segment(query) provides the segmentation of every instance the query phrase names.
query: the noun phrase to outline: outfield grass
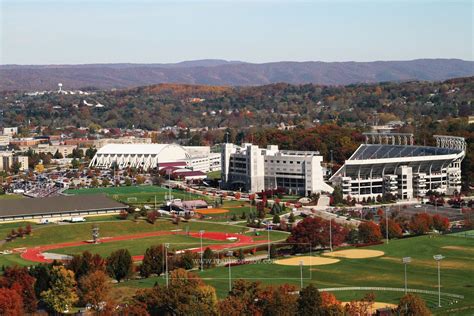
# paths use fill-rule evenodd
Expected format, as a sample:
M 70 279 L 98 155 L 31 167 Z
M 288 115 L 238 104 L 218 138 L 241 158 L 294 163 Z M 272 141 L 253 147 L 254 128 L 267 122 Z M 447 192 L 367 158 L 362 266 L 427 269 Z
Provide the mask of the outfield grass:
M 442 292 L 464 295 L 465 299 L 454 305 L 450 305 L 451 299 L 443 297 L 441 310 L 437 308 L 437 295 L 421 295 L 435 314 L 447 314 L 449 309 L 467 307 L 473 305 L 474 299 L 474 246 L 471 239 L 458 237 L 442 236 L 431 238 L 427 236 L 391 241 L 388 245 L 373 246 L 369 249 L 385 251 L 385 256 L 379 258 L 361 259 L 342 259 L 339 263 L 321 266 L 303 267 L 304 285 L 311 283 L 320 288 L 355 286 L 390 287 L 404 288 L 404 267 L 400 259 L 405 256 L 411 256 L 413 261 L 408 267 L 408 288 L 437 291 L 437 267 L 432 255 L 441 254 L 447 257 L 441 263 Z M 274 264 L 251 264 L 231 267 L 233 279 L 244 278 L 254 281 L 260 281 L 266 284 L 275 284 L 288 283 L 300 286 L 300 266 L 285 266 Z M 202 272 L 197 272 L 207 283 L 215 287 L 220 298 L 224 297 L 228 290 L 228 268 L 220 267 Z M 396 304 L 403 293 L 398 292 L 376 291 L 376 300 Z M 129 281 L 119 286 L 126 288 L 149 287 L 153 285 L 155 281 L 162 282 L 161 277 L 149 279 Z M 333 292 L 340 301 L 347 301 L 363 297 L 364 291 Z M 470 309 L 455 313 L 450 311 L 449 315 L 472 315 L 474 311 L 474 305 Z
M 123 187 L 90 188 L 76 189 L 70 189 L 65 191 L 65 194 L 78 195 L 101 194 L 105 194 L 121 202 L 132 204 L 153 204 L 155 201 L 155 197 L 158 204 L 162 204 L 165 200 L 165 198 L 169 193 L 168 189 L 157 186 L 125 186 Z M 210 198 L 205 196 L 199 195 L 178 190 L 171 190 L 172 198 L 185 200 L 196 199 L 201 199 L 210 200 Z

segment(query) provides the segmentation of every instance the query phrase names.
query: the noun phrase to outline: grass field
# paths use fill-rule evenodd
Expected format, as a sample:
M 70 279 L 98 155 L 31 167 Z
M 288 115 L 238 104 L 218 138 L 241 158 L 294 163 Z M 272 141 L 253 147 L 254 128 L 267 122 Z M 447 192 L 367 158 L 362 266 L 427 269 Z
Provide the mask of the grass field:
M 165 198 L 169 193 L 168 189 L 156 186 L 132 186 L 128 187 L 123 187 L 92 188 L 76 189 L 71 189 L 64 192 L 65 194 L 78 195 L 105 194 L 121 202 L 132 204 L 153 204 L 156 196 L 156 200 L 158 204 L 162 204 L 165 200 Z M 185 200 L 196 199 L 202 199 L 209 200 L 211 198 L 178 190 L 172 190 L 171 193 L 173 198 Z
M 32 224 L 33 234 L 24 238 L 18 238 L 11 242 L 5 243 L 0 246 L 0 250 L 29 247 L 67 242 L 90 240 L 93 225 L 98 225 L 101 237 L 109 237 L 139 233 L 157 231 L 169 231 L 179 229 L 183 231 L 195 232 L 202 230 L 213 232 L 244 233 L 248 231 L 248 228 L 244 226 L 198 221 L 182 222 L 178 225 L 172 224 L 170 220 L 160 219 L 154 225 L 142 220 L 135 221 L 125 220 L 99 221 L 105 219 L 109 216 L 101 217 L 92 223 L 57 224 L 41 225 Z M 183 236 L 171 235 L 173 236 L 147 238 L 136 240 L 106 243 L 99 245 L 88 245 L 77 247 L 66 248 L 53 251 L 60 253 L 77 253 L 86 250 L 94 250 L 99 249 L 98 253 L 105 255 L 116 249 L 125 248 L 129 249 L 132 253 L 137 255 L 144 254 L 146 248 L 151 245 L 163 242 L 177 243 L 186 242 L 192 244 L 196 242 L 195 238 Z M 0 255 L 0 266 L 4 265 L 6 266 L 15 264 L 24 265 L 31 265 L 32 263 L 21 259 L 18 254 L 11 254 L 9 255 Z M 20 222 L 16 223 L 10 223 L 0 224 L 0 232 L 5 235 L 13 229 L 26 226 L 26 222 Z M 282 240 L 287 238 L 285 233 L 275 231 L 270 234 L 271 240 Z M 190 245 L 185 247 L 176 245 L 176 249 L 191 248 L 194 246 Z M 256 237 L 256 241 L 260 238 L 266 239 L 266 235 L 261 237 Z M 212 243 L 207 240 L 207 244 Z
M 465 238 L 442 236 L 431 238 L 427 236 L 391 241 L 388 245 L 381 245 L 368 248 L 385 252 L 384 257 L 365 259 L 341 259 L 339 263 L 323 266 L 303 267 L 304 285 L 311 283 L 320 288 L 355 286 L 390 287 L 404 288 L 404 269 L 400 259 L 405 256 L 411 256 L 413 260 L 408 267 L 408 288 L 437 291 L 437 267 L 432 255 L 440 253 L 447 257 L 441 263 L 442 292 L 464 295 L 465 299 L 454 305 L 449 305 L 453 300 L 443 297 L 441 310 L 437 308 L 437 295 L 421 294 L 435 314 L 466 315 L 472 315 L 474 311 L 474 246 L 471 239 Z M 232 267 L 232 275 L 234 279 L 241 278 L 271 284 L 289 283 L 299 286 L 300 282 L 300 266 L 285 266 L 274 264 L 251 264 L 240 266 Z M 220 297 L 225 296 L 228 290 L 228 268 L 220 267 L 202 272 L 197 272 L 207 283 L 215 287 Z M 163 282 L 161 277 L 149 279 L 129 281 L 119 285 L 121 291 L 133 291 L 138 287 L 151 287 L 156 282 Z M 397 303 L 403 292 L 375 291 L 377 301 L 392 303 Z M 339 300 L 345 301 L 361 298 L 365 293 L 364 291 L 338 291 L 334 293 Z M 459 312 L 447 311 L 455 308 L 470 307 L 472 308 Z
M 87 250 L 88 251 L 99 254 L 104 257 L 109 255 L 114 251 L 121 249 L 128 249 L 132 256 L 143 255 L 148 247 L 160 244 L 170 243 L 170 250 L 179 250 L 191 248 L 196 248 L 200 247 L 200 239 L 181 235 L 175 235 L 173 236 L 163 236 L 147 238 L 143 238 L 138 240 L 129 240 L 105 243 L 94 245 L 86 245 L 52 250 L 53 253 L 72 255 L 81 253 Z M 203 246 L 222 243 L 230 243 L 227 241 L 221 242 L 217 241 L 203 240 Z
M 1 194 L 0 196 L 0 200 L 17 199 L 21 199 L 25 197 L 23 195 L 15 194 Z

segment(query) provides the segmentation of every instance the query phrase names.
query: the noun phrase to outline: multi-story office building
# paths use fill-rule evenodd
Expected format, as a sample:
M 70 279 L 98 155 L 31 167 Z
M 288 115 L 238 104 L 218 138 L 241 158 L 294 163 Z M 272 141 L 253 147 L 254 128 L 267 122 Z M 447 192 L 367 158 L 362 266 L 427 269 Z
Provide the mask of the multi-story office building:
M 323 177 L 322 157 L 318 152 L 302 151 L 295 151 L 279 150 L 277 145 L 270 145 L 265 149 L 259 148 L 258 146 L 250 144 L 244 144 L 240 146 L 228 143 L 222 146 L 221 160 L 222 180 L 222 186 L 231 189 L 238 189 L 251 192 L 258 192 L 277 188 L 284 189 L 289 192 L 304 195 L 325 191 L 326 192 L 332 192 L 332 188 L 324 182 Z
M 435 135 L 437 146 L 420 146 L 414 145 L 413 134 L 395 133 L 366 133 L 366 143 L 361 145 L 345 163 L 330 179 L 333 184 L 341 186 L 344 198 L 351 197 L 360 200 L 367 198 L 376 198 L 385 194 L 391 194 L 403 199 L 408 199 L 425 196 L 428 191 L 435 191 L 441 193 L 452 194 L 461 190 L 461 162 L 465 156 L 466 144 L 464 138 L 458 137 Z

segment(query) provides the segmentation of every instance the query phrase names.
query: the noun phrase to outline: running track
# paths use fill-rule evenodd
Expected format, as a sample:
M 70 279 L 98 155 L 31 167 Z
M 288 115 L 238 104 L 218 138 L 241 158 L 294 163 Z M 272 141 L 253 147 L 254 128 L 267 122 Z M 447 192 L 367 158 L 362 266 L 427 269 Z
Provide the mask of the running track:
M 267 243 L 267 240 L 254 241 L 252 237 L 233 233 L 211 232 L 205 232 L 202 237 L 207 240 L 218 241 L 225 241 L 231 237 L 235 237 L 237 240 L 231 243 L 210 245 L 206 246 L 215 251 L 231 248 L 242 247 Z M 78 242 L 70 242 L 47 245 L 39 246 L 31 248 L 27 248 L 24 252 L 21 253 L 21 258 L 29 261 L 45 263 L 52 262 L 52 260 L 45 258 L 42 253 L 48 251 L 56 249 L 92 244 L 86 241 L 80 241 Z M 130 235 L 126 235 L 111 237 L 107 237 L 100 239 L 100 243 L 105 243 L 126 240 L 131 240 L 144 238 L 171 235 L 187 235 L 181 232 L 180 233 L 168 231 L 160 231 L 158 232 L 150 232 Z M 198 232 L 190 232 L 188 236 L 199 238 L 200 236 Z M 142 255 L 132 257 L 134 261 L 140 261 L 143 259 L 143 255 Z M 201 247 L 190 249 L 194 252 L 201 252 Z

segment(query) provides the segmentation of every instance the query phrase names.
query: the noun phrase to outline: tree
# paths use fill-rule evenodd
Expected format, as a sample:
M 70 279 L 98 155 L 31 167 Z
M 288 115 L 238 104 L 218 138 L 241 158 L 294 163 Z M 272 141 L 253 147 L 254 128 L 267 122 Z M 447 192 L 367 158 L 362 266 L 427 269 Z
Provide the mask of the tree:
M 25 229 L 25 233 L 28 235 L 31 235 L 32 231 L 32 229 L 31 224 L 27 224 Z
M 295 221 L 295 217 L 293 212 L 291 212 L 288 218 L 288 222 L 290 223 L 294 223 Z
M 126 220 L 128 218 L 129 214 L 127 211 L 124 210 L 120 211 L 120 212 L 118 217 L 123 220 Z
M 14 288 L 0 288 L 0 314 L 3 315 L 16 316 L 20 316 L 24 315 L 23 307 L 23 302 L 22 297 L 19 293 L 18 289 Z
M 395 238 L 399 238 L 403 235 L 402 229 L 398 223 L 394 220 L 392 219 L 388 219 L 388 233 L 389 239 Z M 380 228 L 382 236 L 386 236 L 386 226 L 387 220 L 381 217 L 380 222 Z
M 170 272 L 169 287 L 157 285 L 151 289 L 142 290 L 137 293 L 134 298 L 137 301 L 146 304 L 148 312 L 153 315 L 164 315 L 168 314 L 179 315 L 217 315 L 217 296 L 214 288 L 204 284 L 200 278 L 194 274 L 182 269 L 176 269 Z
M 62 159 L 63 157 L 62 153 L 58 152 L 60 151 L 58 149 L 53 156 L 54 159 Z
M 373 243 L 378 242 L 382 239 L 382 235 L 380 229 L 378 225 L 371 221 L 367 221 L 369 222 L 363 222 L 359 225 L 358 230 L 359 230 L 358 234 L 359 240 L 363 242 L 364 243 Z
M 124 279 L 129 277 L 132 273 L 133 269 L 133 263 L 131 255 L 127 249 L 119 249 L 119 250 L 112 252 L 106 261 L 107 271 L 111 277 L 115 278 L 119 282 Z
M 264 315 L 296 315 L 298 310 L 298 296 L 293 294 L 296 290 L 296 286 L 284 284 L 277 287 L 272 291 L 269 299 L 266 303 L 264 307 Z
M 51 281 L 49 287 L 49 289 L 41 293 L 42 300 L 50 311 L 61 313 L 69 309 L 78 301 L 78 297 L 76 293 L 76 283 L 73 272 L 71 270 L 67 270 L 64 266 L 54 266 L 51 270 Z
M 80 163 L 78 159 L 74 158 L 71 162 L 72 168 L 74 169 L 78 169 L 80 165 Z
M 36 311 L 37 307 L 37 298 L 35 294 L 34 286 L 35 282 L 35 278 L 30 275 L 28 269 L 25 267 L 21 268 L 16 266 L 12 267 L 7 267 L 4 272 L 0 280 L 0 287 L 12 288 L 15 287 L 18 291 L 22 298 L 23 305 L 23 309 L 27 312 L 32 313 Z
M 425 213 L 418 213 L 414 215 L 413 215 L 410 221 L 410 222 L 409 226 L 413 233 L 417 235 L 425 234 L 426 233 L 431 229 L 433 225 L 433 221 L 429 214 Z
M 263 202 L 258 202 L 256 207 L 257 211 L 257 214 L 258 218 L 262 219 L 265 218 L 266 213 L 265 210 L 265 206 Z
M 194 262 L 197 258 L 196 257 L 197 255 L 190 251 L 185 251 L 180 257 L 180 266 L 186 270 L 189 270 L 195 267 Z
M 318 217 L 307 217 L 301 221 L 293 228 L 290 236 L 288 237 L 287 242 L 293 244 L 293 248 L 297 251 L 307 251 L 312 248 L 318 246 L 325 247 L 329 247 L 330 237 L 329 222 Z M 332 245 L 337 246 L 344 242 L 348 232 L 347 228 L 332 221 L 331 222 Z
M 435 229 L 438 231 L 443 233 L 448 231 L 450 223 L 448 218 L 440 215 L 439 214 L 435 214 L 432 218 L 433 224 L 434 229 Z
M 344 203 L 342 190 L 340 186 L 336 186 L 334 189 L 334 190 L 331 197 L 332 197 L 331 202 L 332 202 L 331 205 L 336 205 Z
M 139 268 L 140 275 L 144 277 L 148 277 L 152 274 L 160 275 L 163 271 L 164 249 L 163 245 L 158 245 L 156 246 L 152 246 L 146 249 L 145 255 Z
M 277 257 L 277 250 L 275 245 L 273 244 L 271 244 L 270 247 L 270 258 L 274 259 L 275 258 Z
M 45 168 L 43 164 L 37 164 L 34 169 L 36 169 L 34 170 L 38 173 L 40 173 L 44 172 Z
M 148 211 L 147 217 L 147 221 L 152 224 L 154 224 L 155 223 L 157 218 L 158 218 L 159 214 L 156 210 L 154 210 L 149 212 Z
M 203 255 L 203 264 L 204 268 L 210 268 L 214 266 L 215 266 L 215 261 L 214 263 L 215 256 L 214 252 L 208 247 L 205 248 Z
M 273 224 L 280 224 L 280 216 L 276 214 L 275 214 L 272 220 Z
M 418 296 L 414 294 L 408 293 L 401 298 L 397 308 L 397 314 L 404 316 L 427 316 L 432 315 L 430 311 L 427 307 L 425 301 Z
M 319 290 L 311 284 L 301 290 L 297 303 L 298 305 L 297 311 L 297 315 L 303 316 L 310 315 L 324 315 L 322 304 L 322 300 Z
M 74 255 L 66 264 L 66 268 L 73 271 L 75 275 L 77 281 L 82 277 L 90 273 L 97 271 L 105 271 L 106 263 L 104 259 L 98 254 L 93 254 L 88 251 L 84 251 L 83 253 L 78 255 Z
M 79 296 L 81 301 L 85 304 L 91 304 L 94 309 L 98 310 L 101 302 L 107 301 L 109 292 L 111 287 L 108 276 L 101 270 L 97 270 L 88 274 L 84 276 L 79 279 Z

